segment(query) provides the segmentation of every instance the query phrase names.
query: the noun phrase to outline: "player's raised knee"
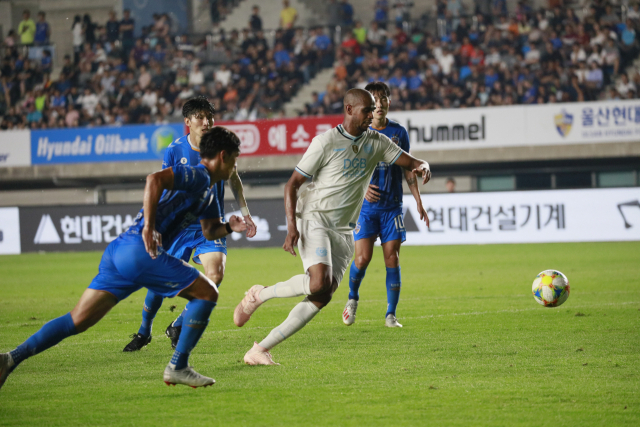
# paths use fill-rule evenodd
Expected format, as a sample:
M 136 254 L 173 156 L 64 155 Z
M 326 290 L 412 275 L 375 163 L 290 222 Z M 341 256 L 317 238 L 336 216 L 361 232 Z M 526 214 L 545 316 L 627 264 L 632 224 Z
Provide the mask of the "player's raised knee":
M 312 276 L 310 280 L 310 290 L 312 295 L 330 294 L 332 289 L 332 278 L 329 276 L 323 275 L 325 276 L 320 276 L 316 277 Z
M 357 254 L 355 258 L 356 267 L 361 270 L 367 268 L 371 260 L 371 256 L 368 254 Z

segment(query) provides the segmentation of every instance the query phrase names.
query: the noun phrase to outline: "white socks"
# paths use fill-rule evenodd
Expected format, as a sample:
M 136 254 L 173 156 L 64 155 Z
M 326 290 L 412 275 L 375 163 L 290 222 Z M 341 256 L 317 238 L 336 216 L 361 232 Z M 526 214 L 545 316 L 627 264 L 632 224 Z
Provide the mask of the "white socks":
M 298 331 L 314 318 L 316 314 L 321 310 L 306 298 L 294 307 L 285 321 L 280 325 L 272 330 L 269 335 L 258 345 L 269 350 L 289 337 Z M 307 281 L 307 290 L 308 288 L 308 279 Z
M 286 298 L 306 295 L 310 295 L 310 277 L 304 273 L 300 275 L 297 275 L 284 282 L 280 282 L 272 286 L 264 288 L 259 294 L 260 300 L 264 302 L 273 298 Z

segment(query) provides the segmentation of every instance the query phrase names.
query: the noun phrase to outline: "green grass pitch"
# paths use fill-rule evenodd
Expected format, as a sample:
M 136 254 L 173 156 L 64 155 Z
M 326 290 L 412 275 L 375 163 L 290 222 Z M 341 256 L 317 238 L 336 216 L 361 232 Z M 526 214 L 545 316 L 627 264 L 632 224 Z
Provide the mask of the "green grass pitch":
M 131 333 L 137 332 L 145 291 L 140 291 L 118 305 L 94 328 L 24 362 L 9 378 L 0 392 L 0 426 L 132 425 L 137 426 L 208 425 L 232 426 L 321 425 L 352 426 L 640 426 L 640 242 L 622 243 L 402 247 L 401 258 L 403 284 L 398 316 L 404 329 L 384 328 L 386 300 L 383 262 L 378 248 L 361 289 L 361 300 L 356 323 L 348 328 L 340 319 L 349 290 L 345 279 L 331 302 L 307 327 L 271 351 L 279 367 L 252 367 L 242 364 L 243 354 L 285 318 L 298 299 L 275 299 L 262 306 L 244 328 L 234 327 L 231 314 L 246 290 L 255 283 L 269 285 L 301 272 L 301 262 L 279 249 L 230 250 L 220 299 L 209 326 L 190 359 L 196 370 L 217 380 L 212 388 L 166 387 L 161 374 L 172 353 L 164 329 L 186 304 L 181 298 L 165 301 L 155 321 L 153 342 L 139 353 L 122 353 Z M 97 271 L 100 253 L 36 254 L 0 257 L 0 352 L 11 350 L 48 321 L 69 311 Z M 553 268 L 565 272 L 571 283 L 571 296 L 563 306 L 553 309 L 538 306 L 531 294 L 531 283 L 539 271 Z

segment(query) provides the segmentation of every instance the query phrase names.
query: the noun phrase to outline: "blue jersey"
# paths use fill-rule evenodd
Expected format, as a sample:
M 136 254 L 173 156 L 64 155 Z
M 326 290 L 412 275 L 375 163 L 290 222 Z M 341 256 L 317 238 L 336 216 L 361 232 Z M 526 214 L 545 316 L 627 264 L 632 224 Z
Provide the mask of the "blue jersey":
M 192 166 L 184 165 L 172 166 L 174 177 L 173 189 L 164 191 L 157 206 L 155 230 L 162 235 L 162 247 L 170 247 L 175 239 L 188 227 L 200 219 L 218 218 L 222 216 L 215 195 L 216 189 L 215 185 L 210 188 L 210 177 L 206 168 L 202 165 Z M 129 234 L 140 235 L 144 226 L 144 207 L 136 217 L 133 223 L 125 233 Z
M 402 206 L 403 190 L 402 184 L 403 174 L 403 170 L 400 166 L 394 165 L 390 165 L 384 162 L 379 162 L 372 176 L 370 183 L 379 187 L 380 199 L 377 203 L 371 203 L 365 200 L 362 206 L 361 212 L 370 212 L 382 209 L 385 210 L 394 209 Z M 375 130 L 385 135 L 395 143 L 399 145 L 402 150 L 409 152 L 410 147 L 408 134 L 405 128 L 395 121 L 388 120 L 387 126 L 383 129 L 376 129 L 370 126 L 370 129 Z
M 162 169 L 179 165 L 184 165 L 195 166 L 200 164 L 201 159 L 199 150 L 193 147 L 188 140 L 188 134 L 175 141 L 166 149 L 162 165 Z M 220 218 L 224 217 L 224 181 L 220 181 L 214 185 L 215 204 L 216 202 L 220 211 Z M 193 231 L 201 230 L 201 225 L 197 222 L 195 222 L 187 228 Z

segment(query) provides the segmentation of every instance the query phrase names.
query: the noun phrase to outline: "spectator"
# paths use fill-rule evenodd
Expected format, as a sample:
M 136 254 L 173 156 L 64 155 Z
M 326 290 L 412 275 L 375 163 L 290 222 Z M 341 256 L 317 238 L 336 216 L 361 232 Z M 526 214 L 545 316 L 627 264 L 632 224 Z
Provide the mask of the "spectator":
M 448 193 L 454 193 L 455 191 L 456 183 L 453 177 L 450 177 L 446 179 L 445 186 Z
M 74 64 L 79 65 L 80 55 L 82 51 L 84 43 L 84 35 L 82 23 L 82 19 L 79 15 L 75 15 L 71 30 L 72 32 L 72 38 L 74 53 Z
M 637 90 L 635 84 L 629 81 L 628 75 L 625 73 L 620 73 L 620 79 L 616 85 L 616 89 L 622 98 L 632 98 L 635 94 Z
M 388 8 L 389 10 L 388 0 L 376 0 L 374 16 L 374 20 L 380 28 L 386 29 L 388 18 Z
M 92 22 L 89 14 L 85 14 L 83 18 L 83 27 L 85 43 L 89 43 L 92 48 L 96 41 L 96 37 L 95 33 L 96 29 L 96 25 Z
M 367 30 L 364 26 L 363 28 L 362 22 L 358 20 L 358 21 L 355 22 L 355 26 L 353 30 L 353 33 L 358 44 L 363 45 L 366 43 L 367 39 Z
M 353 26 L 354 22 L 354 11 L 353 7 L 349 2 L 349 0 L 342 0 L 341 8 L 341 12 L 342 24 L 347 30 Z
M 188 80 L 190 86 L 194 86 L 196 87 L 200 86 L 204 84 L 204 75 L 202 71 L 201 71 L 198 63 L 194 63 L 192 68 L 189 74 Z
M 18 27 L 18 33 L 20 36 L 21 44 L 28 46 L 33 45 L 36 30 L 36 26 L 34 22 L 30 17 L 30 10 L 24 10 L 23 14 L 23 18 Z
M 281 28 L 288 29 L 292 29 L 297 19 L 297 13 L 296 9 L 290 6 L 289 0 L 283 0 L 283 8 L 280 13 L 280 17 L 279 26 Z
M 9 48 L 14 47 L 16 43 L 17 37 L 15 30 L 11 29 L 8 33 L 4 40 L 4 46 L 9 47 Z
M 258 5 L 254 5 L 252 8 L 252 14 L 249 21 L 249 28 L 250 28 L 252 32 L 262 31 L 263 27 L 262 18 L 261 20 L 260 13 L 259 15 L 260 10 Z
M 38 21 L 36 24 L 34 39 L 34 43 L 40 46 L 49 44 L 49 40 L 51 32 L 50 25 L 46 22 L 45 17 L 45 12 L 40 11 L 42 12 L 38 12 Z
M 120 21 L 119 30 L 122 37 L 122 44 L 123 58 L 128 58 L 130 52 L 133 48 L 135 43 L 134 39 L 135 21 L 134 19 L 130 17 L 130 10 L 126 8 L 123 12 L 123 19 Z
M 120 36 L 120 23 L 121 22 L 117 21 L 115 10 L 111 10 L 109 13 L 109 19 L 106 24 L 107 38 L 109 42 L 114 43 L 119 40 Z

